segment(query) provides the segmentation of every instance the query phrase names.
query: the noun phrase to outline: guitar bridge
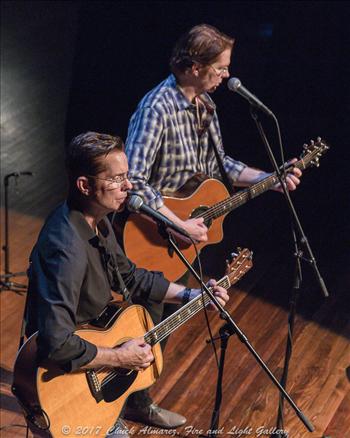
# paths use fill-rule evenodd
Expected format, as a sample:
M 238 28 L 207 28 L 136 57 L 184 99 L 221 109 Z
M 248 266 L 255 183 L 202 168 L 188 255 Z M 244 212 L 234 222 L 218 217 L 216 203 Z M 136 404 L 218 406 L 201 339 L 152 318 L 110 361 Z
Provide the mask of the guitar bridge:
M 101 385 L 94 370 L 90 370 L 86 371 L 86 376 L 89 387 L 91 392 L 97 403 L 98 403 L 103 400 L 103 396 L 101 388 Z

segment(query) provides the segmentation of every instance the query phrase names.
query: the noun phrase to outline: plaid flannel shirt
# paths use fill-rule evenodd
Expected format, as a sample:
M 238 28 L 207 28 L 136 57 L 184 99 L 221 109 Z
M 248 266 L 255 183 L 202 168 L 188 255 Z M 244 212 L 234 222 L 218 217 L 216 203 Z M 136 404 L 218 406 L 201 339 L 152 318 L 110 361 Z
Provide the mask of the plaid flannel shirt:
M 147 204 L 156 209 L 163 207 L 162 191 L 175 192 L 182 186 L 196 173 L 201 173 L 213 178 L 222 180 L 220 171 L 211 141 L 215 143 L 229 178 L 235 182 L 246 165 L 227 156 L 223 149 L 221 133 L 215 105 L 209 95 L 205 93 L 200 96 L 201 108 L 200 127 L 198 121 L 196 105 L 189 102 L 178 87 L 174 75 L 170 75 L 167 79 L 152 90 L 142 99 L 130 121 L 126 143 L 126 152 L 129 163 L 129 178 L 133 186 L 133 190 L 141 195 Z

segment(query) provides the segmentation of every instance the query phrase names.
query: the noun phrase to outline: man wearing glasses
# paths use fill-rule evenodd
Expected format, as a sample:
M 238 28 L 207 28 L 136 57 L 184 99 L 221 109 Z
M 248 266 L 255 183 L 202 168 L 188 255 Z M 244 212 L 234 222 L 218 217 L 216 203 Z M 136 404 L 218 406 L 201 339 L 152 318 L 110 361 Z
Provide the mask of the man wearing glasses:
M 125 301 L 156 307 L 163 302 L 183 304 L 201 293 L 199 289 L 189 289 L 182 285 L 169 282 L 161 273 L 138 268 L 125 255 L 117 243 L 112 227 L 107 217 L 110 212 L 121 211 L 124 207 L 128 192 L 132 187 L 128 177 L 128 166 L 122 139 L 109 135 L 89 132 L 75 137 L 67 148 L 66 162 L 69 178 L 69 193 L 67 201 L 57 207 L 46 220 L 30 258 L 28 297 L 26 305 L 26 334 L 28 338 L 37 331 L 38 363 L 48 360 L 68 373 L 84 369 L 104 367 L 124 368 L 141 371 L 149 366 L 154 359 L 151 347 L 143 337 L 132 339 L 114 348 L 110 348 L 88 342 L 75 333 L 77 325 L 95 320 L 112 299 L 111 290 L 123 295 Z M 109 435 L 128 437 L 126 425 L 120 419 Z M 228 299 L 227 291 L 213 283 L 213 291 L 223 306 Z M 159 416 L 170 412 L 153 406 L 153 413 Z M 171 416 L 180 426 L 187 420 L 180 415 Z M 87 413 L 86 425 L 90 425 Z
M 215 148 L 221 160 L 225 173 L 232 184 L 238 186 L 248 186 L 269 175 L 265 172 L 254 169 L 226 155 L 223 146 L 219 123 L 214 103 L 208 93 L 213 93 L 229 75 L 229 68 L 234 40 L 210 25 L 203 24 L 194 27 L 180 38 L 174 48 L 170 61 L 171 75 L 146 95 L 139 104 L 130 121 L 126 145 L 126 151 L 129 163 L 130 179 L 133 185 L 133 190 L 138 192 L 150 206 L 157 209 L 189 233 L 193 239 L 199 242 L 207 240 L 207 229 L 203 222 L 203 218 L 194 218 L 183 221 L 164 205 L 161 192 L 174 193 L 185 184 L 193 175 L 200 173 L 219 180 L 223 179 L 215 152 Z M 288 190 L 294 190 L 300 181 L 301 172 L 297 169 L 287 177 Z
M 203 218 L 193 218 L 182 220 L 164 204 L 162 195 L 165 191 L 170 195 L 182 187 L 190 178 L 199 173 L 211 178 L 225 180 L 224 173 L 232 184 L 239 186 L 248 186 L 268 176 L 265 172 L 254 169 L 228 156 L 224 152 L 218 118 L 214 103 L 208 94 L 214 92 L 229 75 L 229 68 L 234 40 L 210 25 L 203 24 L 195 26 L 180 38 L 174 48 L 170 61 L 171 75 L 143 97 L 130 121 L 126 143 L 126 152 L 129 164 L 129 176 L 134 191 L 139 193 L 150 206 L 158 210 L 186 231 L 197 242 L 207 241 L 207 228 L 203 222 Z M 142 419 L 154 425 L 163 427 L 162 418 L 152 412 L 152 401 L 147 395 L 143 401 L 138 392 L 129 399 L 126 417 L 135 420 Z M 301 172 L 297 169 L 287 177 L 288 190 L 294 190 L 300 181 Z M 167 415 L 167 423 L 176 426 L 177 418 Z M 175 309 L 168 309 L 163 312 L 163 319 Z M 221 170 L 217 157 L 221 160 Z M 282 189 L 277 186 L 276 190 Z

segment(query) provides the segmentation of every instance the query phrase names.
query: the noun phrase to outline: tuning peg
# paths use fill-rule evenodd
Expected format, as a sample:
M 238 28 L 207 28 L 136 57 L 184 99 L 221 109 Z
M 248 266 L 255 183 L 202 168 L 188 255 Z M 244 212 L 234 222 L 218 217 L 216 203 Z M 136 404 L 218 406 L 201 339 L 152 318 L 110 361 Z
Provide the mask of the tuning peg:
M 313 147 L 314 144 L 314 140 L 311 140 L 310 142 Z
M 306 150 L 307 150 L 309 146 L 307 146 L 309 145 L 305 143 L 303 146 L 303 149 Z
M 227 269 L 228 268 L 230 268 L 230 265 L 235 258 L 238 257 L 239 254 L 238 254 L 234 252 L 232 252 L 231 254 L 230 252 L 229 258 L 225 261 Z

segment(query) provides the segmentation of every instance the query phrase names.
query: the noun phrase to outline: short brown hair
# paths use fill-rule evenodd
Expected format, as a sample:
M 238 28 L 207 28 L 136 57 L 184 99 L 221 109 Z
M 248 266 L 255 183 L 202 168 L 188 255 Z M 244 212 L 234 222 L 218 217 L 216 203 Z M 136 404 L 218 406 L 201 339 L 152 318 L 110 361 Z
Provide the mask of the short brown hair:
M 100 160 L 98 158 L 102 156 L 107 156 L 111 151 L 115 150 L 124 151 L 124 143 L 120 137 L 106 134 L 102 134 L 95 132 L 86 132 L 73 138 L 66 151 L 66 165 L 70 181 L 73 182 L 78 177 L 84 175 L 95 175 L 102 171 Z
M 233 47 L 234 39 L 221 32 L 213 26 L 206 24 L 201 24 L 192 28 L 186 33 L 180 37 L 173 50 L 170 62 L 171 71 L 176 74 L 184 72 L 195 63 L 206 65 L 210 64 L 225 50 Z

